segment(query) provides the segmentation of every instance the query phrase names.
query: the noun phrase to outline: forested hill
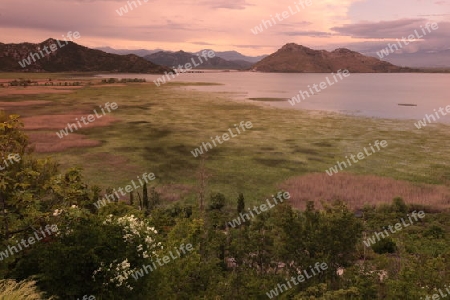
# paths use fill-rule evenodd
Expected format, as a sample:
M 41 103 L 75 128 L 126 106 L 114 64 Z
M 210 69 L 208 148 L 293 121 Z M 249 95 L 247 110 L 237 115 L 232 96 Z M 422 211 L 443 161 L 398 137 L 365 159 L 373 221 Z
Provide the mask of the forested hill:
M 91 49 L 77 44 L 71 41 L 63 41 L 50 38 L 40 43 L 0 44 L 0 71 L 15 72 L 107 72 L 130 73 L 163 73 L 172 69 L 157 65 L 134 54 L 124 55 L 111 54 L 98 50 Z

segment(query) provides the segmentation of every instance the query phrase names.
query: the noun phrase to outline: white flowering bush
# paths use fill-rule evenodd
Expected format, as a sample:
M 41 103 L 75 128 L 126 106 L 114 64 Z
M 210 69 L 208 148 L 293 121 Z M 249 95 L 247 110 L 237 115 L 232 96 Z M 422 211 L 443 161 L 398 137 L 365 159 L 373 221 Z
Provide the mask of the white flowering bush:
M 64 209 L 63 208 L 59 209 L 58 208 L 53 211 L 51 221 L 58 223 L 60 230 L 56 234 L 56 236 L 69 236 L 73 231 L 72 227 L 77 223 L 84 218 L 89 215 L 89 212 L 85 209 L 80 208 L 76 205 L 72 205 Z
M 132 291 L 135 280 L 131 280 L 131 274 L 141 267 L 143 263 L 149 262 L 152 258 L 157 256 L 157 251 L 162 249 L 161 243 L 156 241 L 157 231 L 145 221 L 139 219 L 133 215 L 128 215 L 121 217 L 116 217 L 111 214 L 107 216 L 103 223 L 104 226 L 118 228 L 121 232 L 121 238 L 126 248 L 125 255 L 127 256 L 123 258 L 117 258 L 108 264 L 101 261 L 100 267 L 92 274 L 93 281 L 100 277 L 108 279 L 103 281 L 105 286 L 113 285 L 116 287 L 124 287 Z
M 130 275 L 135 271 L 129 267 L 131 266 L 127 259 L 126 259 L 120 263 L 117 263 L 117 260 L 115 260 L 107 266 L 102 262 L 101 267 L 94 271 L 92 277 L 95 282 L 96 274 L 103 272 L 103 273 L 112 275 L 109 281 L 104 282 L 103 285 L 106 286 L 113 284 L 117 287 L 121 287 L 123 286 L 130 290 L 133 290 L 133 286 L 128 282 Z

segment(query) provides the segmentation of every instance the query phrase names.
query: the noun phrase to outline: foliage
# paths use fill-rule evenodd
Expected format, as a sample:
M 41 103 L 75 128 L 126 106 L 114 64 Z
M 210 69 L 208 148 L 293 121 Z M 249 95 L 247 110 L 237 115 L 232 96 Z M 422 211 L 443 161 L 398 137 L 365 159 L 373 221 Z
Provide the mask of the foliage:
M 296 210 L 288 202 L 280 203 L 268 210 L 253 215 L 244 225 L 233 228 L 225 225 L 240 213 L 250 213 L 245 207 L 244 194 L 239 194 L 236 206 L 228 204 L 223 193 L 212 194 L 206 210 L 197 207 L 196 199 L 185 199 L 173 204 L 164 203 L 154 187 L 144 193 L 145 210 L 118 200 L 96 211 L 92 205 L 101 195 L 100 188 L 86 184 L 81 169 L 72 168 L 59 173 L 57 164 L 47 159 L 35 160 L 27 149 L 28 140 L 22 132 L 19 117 L 0 114 L 0 150 L 2 154 L 19 153 L 23 159 L 0 172 L 1 238 L 0 254 L 10 245 L 33 234 L 33 228 L 55 223 L 59 229 L 58 233 L 17 253 L 0 264 L 1 278 L 35 281 L 40 290 L 63 299 L 76 299 L 86 295 L 95 295 L 97 299 L 265 299 L 268 291 L 316 263 L 326 263 L 329 269 L 282 293 L 278 299 L 417 299 L 433 294 L 450 280 L 449 221 L 448 212 L 428 213 L 425 218 L 374 244 L 372 250 L 362 245 L 362 232 L 374 232 L 396 222 L 412 210 L 398 197 L 389 205 L 382 207 L 366 206 L 360 219 L 343 202 L 323 203 L 320 210 L 308 201 L 304 210 Z M 192 245 L 192 251 L 178 257 L 137 279 L 133 277 L 133 273 L 187 244 Z M 28 290 L 39 299 L 43 298 L 30 281 L 2 280 L 0 289 Z
M 37 283 L 34 281 L 30 281 L 26 280 L 19 282 L 12 280 L 0 280 L 0 300 L 40 300 L 44 298 L 44 294 L 39 291 L 35 285 Z M 55 298 L 46 298 L 51 300 Z
M 157 250 L 161 248 L 161 243 L 156 241 L 156 230 L 146 222 L 132 215 L 126 215 L 121 217 L 107 216 L 104 220 L 91 214 L 86 210 L 74 207 L 62 212 L 58 217 L 60 224 L 60 233 L 52 243 L 46 244 L 39 243 L 28 256 L 26 260 L 19 263 L 15 271 L 16 276 L 23 278 L 36 276 L 41 287 L 51 294 L 64 298 L 73 299 L 80 295 L 95 295 L 110 299 L 121 299 L 134 293 L 141 293 L 147 289 L 147 284 L 133 279 L 131 274 L 144 264 L 148 264 L 151 259 L 157 255 Z M 67 282 L 72 282 L 68 287 Z
M 225 206 L 226 200 L 226 199 L 224 195 L 220 193 L 217 193 L 210 196 L 209 209 L 210 210 L 220 210 Z
M 244 196 L 242 193 L 240 193 L 237 200 L 237 212 L 238 214 L 244 211 L 245 207 L 245 203 Z
M 395 252 L 397 248 L 396 244 L 390 237 L 386 237 L 377 242 L 373 245 L 372 246 L 373 251 L 378 254 L 393 253 Z

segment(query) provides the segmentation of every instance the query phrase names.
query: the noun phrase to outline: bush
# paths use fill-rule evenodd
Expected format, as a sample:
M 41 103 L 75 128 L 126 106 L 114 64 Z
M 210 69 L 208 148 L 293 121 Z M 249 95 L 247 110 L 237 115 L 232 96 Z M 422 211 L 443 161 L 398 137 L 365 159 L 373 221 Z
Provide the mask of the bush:
M 224 195 L 220 193 L 218 193 L 214 195 L 211 195 L 209 207 L 210 210 L 221 210 L 225 205 L 226 200 Z
M 394 211 L 398 213 L 402 213 L 407 214 L 408 210 L 408 206 L 407 206 L 402 198 L 398 197 L 397 197 L 393 199 L 393 203 L 392 206 Z
M 438 239 L 443 238 L 446 231 L 439 226 L 437 225 L 433 225 L 425 231 L 424 236 L 433 238 Z
M 396 244 L 392 239 L 388 237 L 389 238 L 385 238 L 379 241 L 373 245 L 372 246 L 373 251 L 378 254 L 391 253 L 392 253 L 396 252 L 397 248 Z

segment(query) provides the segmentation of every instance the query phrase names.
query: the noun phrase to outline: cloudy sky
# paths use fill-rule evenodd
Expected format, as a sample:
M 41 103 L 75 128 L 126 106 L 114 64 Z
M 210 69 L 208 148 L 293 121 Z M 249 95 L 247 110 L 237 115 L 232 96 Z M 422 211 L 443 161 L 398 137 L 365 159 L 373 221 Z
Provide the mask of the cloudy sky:
M 428 22 L 437 22 L 440 27 L 403 50 L 413 52 L 422 49 L 433 51 L 437 50 L 450 49 L 450 0 L 313 0 L 309 3 L 301 4 L 301 0 L 134 0 L 136 7 L 131 1 L 121 0 L 0 0 L 0 43 L 40 42 L 50 37 L 59 38 L 71 31 L 78 31 L 82 37 L 75 42 L 90 47 L 107 46 L 124 49 L 155 49 L 195 51 L 206 48 L 218 51 L 235 50 L 248 55 L 270 54 L 286 43 L 292 42 L 316 49 L 331 49 L 345 47 L 359 51 L 375 50 L 385 46 L 390 41 L 413 34 Z M 271 21 L 273 26 L 262 27 L 262 32 L 254 34 L 255 27 L 261 25 L 262 20 Z M 120 9 L 127 7 L 128 13 Z

